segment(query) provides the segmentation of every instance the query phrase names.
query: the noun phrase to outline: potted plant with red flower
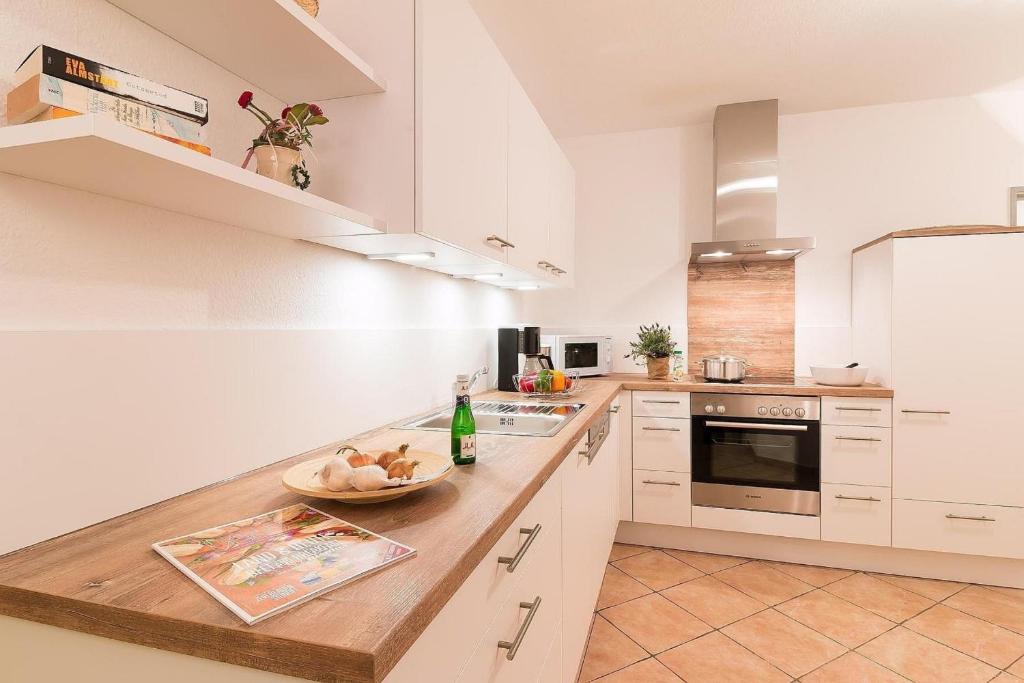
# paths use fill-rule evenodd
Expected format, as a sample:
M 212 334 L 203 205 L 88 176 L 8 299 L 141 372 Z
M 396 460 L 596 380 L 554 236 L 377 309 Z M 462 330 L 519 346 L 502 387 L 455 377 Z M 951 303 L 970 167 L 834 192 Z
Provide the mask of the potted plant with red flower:
M 305 190 L 310 185 L 310 175 L 302 154 L 302 146 L 312 147 L 311 126 L 322 125 L 329 122 L 318 105 L 311 103 L 300 103 L 286 107 L 279 118 L 273 118 L 253 102 L 253 93 L 245 90 L 238 99 L 239 106 L 251 112 L 263 125 L 263 129 L 253 141 L 242 167 L 247 166 L 250 159 L 255 156 L 257 173 Z

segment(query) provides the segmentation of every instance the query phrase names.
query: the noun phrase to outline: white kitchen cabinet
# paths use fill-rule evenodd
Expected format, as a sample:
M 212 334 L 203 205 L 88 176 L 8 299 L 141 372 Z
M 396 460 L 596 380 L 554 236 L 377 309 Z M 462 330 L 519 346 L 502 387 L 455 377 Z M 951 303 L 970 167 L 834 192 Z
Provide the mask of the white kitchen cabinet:
M 821 482 L 889 487 L 891 483 L 891 430 L 887 428 L 873 427 L 821 425 Z
M 627 390 L 621 392 L 616 400 L 619 410 L 617 416 L 617 425 L 619 432 L 618 445 L 619 475 L 619 521 L 633 521 L 632 493 L 633 485 L 632 473 L 633 469 L 632 458 L 632 392 Z
M 557 141 L 551 138 L 548 146 L 549 160 L 549 226 L 547 247 L 545 260 L 552 266 L 556 281 L 560 286 L 569 287 L 573 286 L 576 267 L 575 258 L 575 174 L 572 166 Z
M 821 487 L 821 540 L 828 541 L 885 546 L 891 545 L 891 519 L 892 505 L 890 489 L 886 487 L 823 483 Z
M 633 507 L 634 521 L 638 522 L 679 526 L 691 526 L 691 483 L 689 473 L 642 470 L 636 468 L 633 472 Z
M 417 86 L 416 91 L 417 231 L 505 262 L 508 248 L 489 236 L 508 241 L 507 204 L 510 69 L 467 0 L 432 0 L 416 3 L 416 42 Z
M 641 417 L 634 417 L 632 422 L 633 434 L 633 469 L 680 472 L 690 472 L 691 423 L 689 419 Z
M 787 514 L 703 506 L 691 506 L 692 527 L 699 528 L 818 540 L 821 538 L 821 520 L 818 516 Z
M 562 639 L 561 635 L 562 627 L 561 623 L 559 623 L 551 640 L 548 652 L 542 667 L 540 675 L 537 680 L 537 683 L 564 683 L 562 676 Z
M 642 417 L 690 418 L 690 394 L 686 392 L 662 391 L 633 391 L 632 395 L 633 399 L 633 417 Z
M 825 396 L 821 400 L 821 424 L 826 425 L 841 425 L 879 427 L 891 427 L 892 419 L 892 400 L 887 398 L 872 398 L 858 397 L 850 398 Z
M 553 140 L 543 121 L 514 75 L 511 79 L 508 103 L 508 223 L 507 240 L 515 246 L 506 248 L 508 263 L 543 278 L 552 277 L 548 268 L 543 267 L 547 258 L 550 216 L 549 197 L 552 173 L 549 150 Z
M 928 501 L 895 499 L 893 503 L 893 546 L 903 548 L 1024 559 L 1024 508 L 957 504 Z

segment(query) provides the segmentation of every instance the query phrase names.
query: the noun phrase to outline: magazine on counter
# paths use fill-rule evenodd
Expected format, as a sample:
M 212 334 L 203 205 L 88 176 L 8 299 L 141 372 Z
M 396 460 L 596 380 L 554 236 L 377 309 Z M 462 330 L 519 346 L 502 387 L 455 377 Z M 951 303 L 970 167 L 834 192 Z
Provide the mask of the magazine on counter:
M 296 505 L 153 544 L 155 550 L 220 602 L 250 625 L 414 554 L 414 549 L 302 504 Z

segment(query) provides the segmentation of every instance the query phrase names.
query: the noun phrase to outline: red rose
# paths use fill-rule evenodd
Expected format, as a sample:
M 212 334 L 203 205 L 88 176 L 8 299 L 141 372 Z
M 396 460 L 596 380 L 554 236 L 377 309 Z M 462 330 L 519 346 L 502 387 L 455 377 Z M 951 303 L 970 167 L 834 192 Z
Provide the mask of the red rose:
M 281 119 L 282 119 L 286 121 L 288 120 L 288 116 L 291 111 L 292 107 L 289 106 L 282 110 L 281 115 Z
M 316 104 L 310 104 L 309 109 L 314 116 L 322 116 L 323 112 L 321 108 Z
M 253 93 L 250 91 L 245 91 L 241 93 L 238 102 L 239 106 L 243 108 L 247 108 L 252 101 L 253 97 Z

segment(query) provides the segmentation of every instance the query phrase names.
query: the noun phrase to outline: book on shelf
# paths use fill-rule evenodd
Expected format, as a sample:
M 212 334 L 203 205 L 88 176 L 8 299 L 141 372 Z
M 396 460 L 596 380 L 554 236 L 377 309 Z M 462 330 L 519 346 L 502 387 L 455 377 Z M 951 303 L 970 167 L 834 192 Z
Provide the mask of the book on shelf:
M 20 85 L 34 76 L 42 74 L 84 87 L 137 101 L 204 124 L 208 121 L 208 101 L 204 98 L 172 87 L 157 83 L 133 74 L 41 44 L 31 52 L 15 71 L 14 84 Z
M 415 554 L 414 549 L 302 504 L 296 505 L 153 544 L 155 550 L 209 594 L 250 625 Z
M 147 132 L 191 143 L 202 144 L 204 137 L 203 127 L 197 122 L 133 100 L 90 89 L 43 74 L 38 74 L 31 77 L 8 93 L 6 111 L 8 124 L 17 124 L 32 121 L 52 107 L 84 114 L 95 114 Z
M 50 106 L 25 123 L 53 120 L 83 115 L 83 113 L 59 107 Z M 212 156 L 212 152 L 211 148 L 201 143 L 192 142 L 146 130 L 140 129 L 141 131 L 175 144 L 203 154 L 207 156 Z

